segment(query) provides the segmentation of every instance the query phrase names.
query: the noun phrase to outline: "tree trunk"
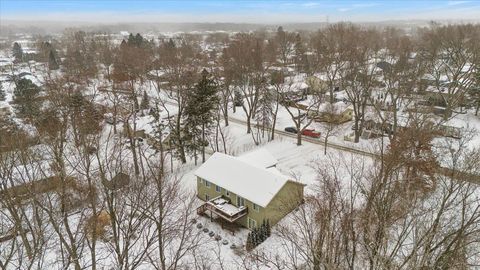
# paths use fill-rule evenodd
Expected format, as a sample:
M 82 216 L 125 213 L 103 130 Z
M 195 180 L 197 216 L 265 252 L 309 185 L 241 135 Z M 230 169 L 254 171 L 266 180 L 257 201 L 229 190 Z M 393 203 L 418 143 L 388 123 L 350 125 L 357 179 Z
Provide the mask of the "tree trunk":
M 130 145 L 132 153 L 134 166 L 134 170 L 136 175 L 139 175 L 140 173 L 139 169 L 137 153 L 136 149 L 135 138 L 130 137 Z
M 452 107 L 451 109 L 450 105 L 447 105 L 445 109 L 444 116 L 443 114 L 443 118 L 446 122 L 450 117 L 450 116 L 452 113 Z
M 184 165 L 186 162 L 186 158 L 185 151 L 183 143 L 183 139 L 181 137 L 181 132 L 180 128 L 181 122 L 181 117 L 180 113 L 179 114 L 177 114 L 177 121 L 176 126 L 177 124 L 176 133 L 176 134 L 178 142 L 178 151 L 180 158 L 181 161 Z M 179 113 L 180 111 L 179 109 Z
M 355 119 L 355 123 L 354 125 L 355 129 L 354 134 L 355 135 L 354 138 L 354 142 L 357 143 L 359 142 L 360 135 L 359 124 L 359 120 Z
M 301 132 L 302 131 L 298 130 L 297 137 L 297 146 L 301 146 L 302 144 L 302 137 Z
M 202 127 L 202 163 L 206 162 L 205 161 L 205 125 L 203 122 Z
M 324 155 L 328 154 L 327 153 L 327 148 L 328 138 L 328 134 L 325 134 L 324 145 Z
M 108 65 L 106 68 L 107 74 L 107 78 L 110 83 L 111 81 L 110 68 Z
M 117 134 L 117 104 L 114 104 L 114 110 L 112 118 L 113 118 L 113 126 L 114 134 Z
M 228 115 L 228 101 L 224 108 L 224 116 L 225 126 L 229 126 Z
M 193 147 L 194 157 L 194 164 L 197 165 L 198 159 L 197 150 L 197 146 L 196 141 L 194 136 L 193 140 L 193 144 L 194 148 Z
M 275 112 L 273 115 L 273 121 L 271 131 L 271 140 L 274 140 L 275 133 L 276 123 L 278 111 L 279 104 L 278 106 L 278 100 L 277 102 Z
M 334 102 L 334 91 L 333 91 L 334 89 L 333 84 L 331 85 L 329 90 L 330 94 L 329 100 L 332 105 Z

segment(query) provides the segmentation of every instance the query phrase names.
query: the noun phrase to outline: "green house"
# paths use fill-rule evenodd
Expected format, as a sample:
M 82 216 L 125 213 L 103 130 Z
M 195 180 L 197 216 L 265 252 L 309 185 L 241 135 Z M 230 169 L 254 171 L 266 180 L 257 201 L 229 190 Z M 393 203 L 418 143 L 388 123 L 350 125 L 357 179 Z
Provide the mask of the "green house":
M 277 162 L 268 151 L 261 149 L 238 157 L 231 156 L 216 152 L 195 172 L 197 179 L 197 197 L 205 202 L 196 210 L 200 214 L 205 213 L 213 217 L 222 219 L 230 223 L 235 223 L 250 229 L 260 225 L 265 220 L 269 220 L 270 224 L 274 225 L 303 202 L 304 184 L 294 181 L 277 170 L 276 166 Z

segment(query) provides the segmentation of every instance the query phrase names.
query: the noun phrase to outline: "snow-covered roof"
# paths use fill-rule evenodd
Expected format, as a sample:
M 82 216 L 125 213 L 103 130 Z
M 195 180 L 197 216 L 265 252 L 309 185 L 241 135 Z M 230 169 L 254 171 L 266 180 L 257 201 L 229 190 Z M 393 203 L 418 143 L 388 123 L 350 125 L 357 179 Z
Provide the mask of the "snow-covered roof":
M 40 161 L 38 162 L 34 162 L 28 165 L 21 165 L 14 167 L 10 175 L 5 177 L 4 183 L 7 187 L 11 187 L 20 185 L 54 176 L 54 174 L 50 168 L 49 163 L 44 161 Z
M 268 151 L 262 148 L 260 148 L 260 149 L 248 152 L 248 153 L 243 154 L 237 158 L 237 159 L 250 164 L 251 165 L 262 168 L 267 168 L 275 166 L 278 162 L 278 160 Z
M 309 87 L 307 83 L 303 82 L 295 82 L 289 87 L 293 90 L 300 90 L 307 89 Z
M 278 172 L 252 165 L 238 158 L 217 152 L 216 151 L 195 173 L 195 175 L 210 182 L 234 193 L 262 207 L 266 207 L 274 197 L 289 179 L 288 177 L 283 175 Z
M 324 112 L 331 113 L 340 114 L 344 112 L 348 109 L 353 109 L 353 106 L 345 103 L 346 102 L 340 101 L 331 104 L 328 102 L 321 103 L 318 110 L 320 112 Z

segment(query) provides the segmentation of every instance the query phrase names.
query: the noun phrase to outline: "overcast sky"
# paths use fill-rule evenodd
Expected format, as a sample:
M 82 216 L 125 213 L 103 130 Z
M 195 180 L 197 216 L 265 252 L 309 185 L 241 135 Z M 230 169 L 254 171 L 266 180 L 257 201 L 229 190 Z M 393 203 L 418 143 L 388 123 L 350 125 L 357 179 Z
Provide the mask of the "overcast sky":
M 109 23 L 114 22 L 237 22 L 260 23 L 297 22 L 325 22 L 327 18 L 331 21 L 373 21 L 418 19 L 425 20 L 438 19 L 467 20 L 480 18 L 480 0 L 465 1 L 429 0 L 411 0 L 355 1 L 351 0 L 319 1 L 281 1 L 214 0 L 198 1 L 188 0 L 183 1 L 125 0 L 0 0 L 0 24 L 2 20 L 55 21 L 76 21 Z

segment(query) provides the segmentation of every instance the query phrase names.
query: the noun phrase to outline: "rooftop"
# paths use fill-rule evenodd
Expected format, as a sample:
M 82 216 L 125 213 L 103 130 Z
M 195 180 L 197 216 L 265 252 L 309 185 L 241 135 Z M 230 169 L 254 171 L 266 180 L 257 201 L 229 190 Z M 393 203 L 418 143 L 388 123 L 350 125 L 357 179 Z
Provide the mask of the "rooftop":
M 217 152 L 212 155 L 195 173 L 195 175 L 214 184 L 222 187 L 262 207 L 266 207 L 274 197 L 289 179 L 287 176 L 283 175 L 277 170 L 272 170 L 272 164 L 276 164 L 276 160 L 266 150 L 251 152 L 241 157 L 235 157 Z M 265 161 L 260 157 L 266 157 Z

